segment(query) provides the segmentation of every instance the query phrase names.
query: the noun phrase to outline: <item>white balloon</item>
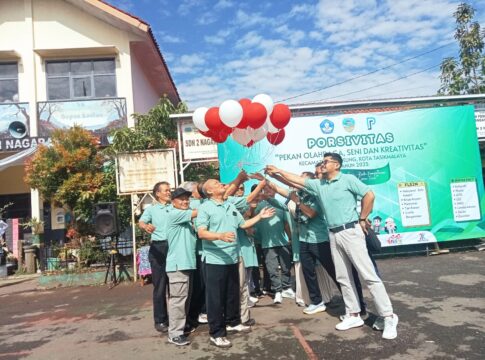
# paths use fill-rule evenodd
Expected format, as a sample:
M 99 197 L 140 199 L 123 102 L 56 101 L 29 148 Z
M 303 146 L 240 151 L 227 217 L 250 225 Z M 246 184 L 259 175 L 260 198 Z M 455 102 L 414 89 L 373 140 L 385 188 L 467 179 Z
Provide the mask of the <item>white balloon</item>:
M 255 142 L 257 142 L 265 138 L 268 131 L 267 132 L 267 127 L 263 125 L 263 126 L 257 129 L 254 129 L 250 127 L 248 127 L 248 131 L 250 135 L 252 140 Z
M 274 103 L 272 99 L 269 95 L 265 94 L 258 94 L 253 98 L 252 102 L 255 102 L 260 103 L 266 108 L 268 117 L 271 115 L 273 109 Z
M 234 141 L 235 141 L 244 146 L 246 146 L 252 139 L 250 134 L 248 130 L 246 129 L 242 129 L 236 128 L 231 135 Z
M 265 126 L 266 126 L 269 133 L 276 133 L 281 129 L 276 128 L 271 122 L 270 117 L 268 116 L 264 125 Z
M 239 102 L 234 100 L 226 100 L 220 105 L 219 110 L 219 115 L 222 122 L 227 126 L 231 128 L 235 127 L 239 124 L 242 119 L 243 115 L 243 109 Z
M 207 107 L 199 107 L 194 111 L 192 119 L 195 126 L 198 129 L 205 132 L 209 130 L 205 122 L 205 115 L 208 109 Z

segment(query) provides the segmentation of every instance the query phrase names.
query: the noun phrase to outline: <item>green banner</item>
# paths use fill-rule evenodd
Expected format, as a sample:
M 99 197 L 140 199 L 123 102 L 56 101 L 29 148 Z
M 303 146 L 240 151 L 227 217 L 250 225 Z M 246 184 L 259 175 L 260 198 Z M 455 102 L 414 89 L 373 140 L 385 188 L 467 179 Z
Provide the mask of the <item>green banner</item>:
M 390 246 L 485 237 L 485 223 L 482 215 L 485 209 L 484 187 L 473 105 L 368 113 L 343 114 L 299 117 L 292 118 L 285 130 L 287 135 L 281 144 L 273 146 L 264 139 L 250 148 L 246 148 L 229 139 L 218 147 L 222 182 L 232 181 L 242 167 L 249 172 L 260 171 L 268 163 L 292 172 L 314 171 L 314 165 L 323 159 L 325 152 L 338 152 L 344 159 L 343 172 L 353 174 L 372 187 L 376 197 L 371 219 L 383 245 Z

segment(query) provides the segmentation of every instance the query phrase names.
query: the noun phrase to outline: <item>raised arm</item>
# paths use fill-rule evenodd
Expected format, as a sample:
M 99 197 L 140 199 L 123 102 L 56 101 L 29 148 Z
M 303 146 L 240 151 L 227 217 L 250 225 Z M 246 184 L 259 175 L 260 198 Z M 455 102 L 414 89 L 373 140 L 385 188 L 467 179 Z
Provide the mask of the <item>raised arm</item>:
M 296 188 L 300 190 L 304 188 L 303 186 L 295 183 L 293 183 L 287 180 L 281 176 L 277 174 L 273 175 L 275 176 L 272 176 L 274 179 L 290 187 L 292 187 Z
M 248 203 L 252 203 L 257 197 L 266 184 L 266 181 L 263 176 L 262 179 L 259 179 L 260 181 L 254 190 L 248 195 L 246 199 Z
M 274 175 L 279 175 L 284 179 L 287 181 L 296 185 L 304 186 L 305 182 L 304 178 L 300 176 L 281 169 L 280 169 L 273 165 L 267 165 L 265 169 L 265 173 L 272 177 L 274 177 Z
M 271 208 L 265 207 L 255 216 L 247 220 L 241 225 L 240 226 L 241 229 L 245 229 L 249 228 L 253 226 L 262 219 L 267 218 L 274 216 L 275 212 L 275 209 Z
M 224 195 L 224 199 L 226 199 L 234 194 L 243 182 L 244 183 L 247 179 L 248 181 L 248 176 L 246 172 L 242 169 L 238 174 L 236 178 L 230 183 L 229 184 L 226 190 Z

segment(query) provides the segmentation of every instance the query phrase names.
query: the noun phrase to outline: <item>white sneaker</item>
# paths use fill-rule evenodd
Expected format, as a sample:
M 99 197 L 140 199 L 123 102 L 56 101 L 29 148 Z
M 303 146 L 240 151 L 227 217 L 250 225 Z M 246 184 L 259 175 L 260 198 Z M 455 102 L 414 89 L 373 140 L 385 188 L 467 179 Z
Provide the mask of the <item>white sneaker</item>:
M 249 308 L 253 308 L 256 304 L 250 300 L 249 300 L 247 304 L 248 309 Z
M 249 299 L 252 303 L 256 304 L 259 300 L 259 298 L 250 296 Z
M 200 324 L 204 324 L 208 323 L 208 321 L 207 314 L 202 314 L 201 312 L 198 317 L 198 321 Z
M 342 321 L 343 321 L 347 318 L 351 316 L 350 315 L 346 313 L 346 314 L 338 316 L 340 317 L 338 318 Z
M 359 315 L 357 316 L 350 316 L 346 317 L 343 321 L 336 325 L 336 329 L 341 331 L 348 330 L 352 328 L 359 327 L 364 325 L 364 321 L 361 319 Z
M 295 299 L 295 292 L 291 289 L 293 288 L 289 288 L 281 292 L 283 298 L 286 298 Z
M 297 298 L 296 303 L 299 307 L 305 307 L 306 305 L 303 299 L 298 299 Z
M 280 292 L 276 292 L 278 293 L 275 293 L 274 302 L 273 300 L 274 304 L 281 304 L 282 302 L 282 293 Z
M 397 336 L 397 332 L 398 316 L 394 313 L 393 316 L 388 316 L 384 318 L 384 329 L 382 337 L 384 339 L 395 339 Z
M 232 346 L 231 342 L 225 337 L 218 337 L 216 338 L 210 337 L 210 343 L 214 345 L 221 348 L 228 348 Z
M 383 331 L 385 326 L 384 318 L 380 316 L 378 316 L 375 320 L 372 326 L 373 329 L 379 331 Z
M 252 327 L 241 324 L 238 324 L 240 325 L 232 326 L 227 325 L 226 328 L 227 331 L 242 332 L 250 332 Z
M 323 302 L 320 303 L 316 305 L 312 304 L 311 304 L 303 310 L 303 313 L 310 315 L 315 314 L 320 312 L 324 312 L 326 309 L 326 307 Z

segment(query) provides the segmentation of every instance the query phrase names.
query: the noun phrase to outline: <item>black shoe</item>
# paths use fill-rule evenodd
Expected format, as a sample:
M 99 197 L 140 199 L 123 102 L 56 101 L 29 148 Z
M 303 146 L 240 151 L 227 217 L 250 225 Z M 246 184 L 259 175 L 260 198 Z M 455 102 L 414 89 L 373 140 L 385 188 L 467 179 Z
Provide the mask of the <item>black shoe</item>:
M 178 346 L 190 345 L 190 342 L 186 337 L 185 335 L 180 335 L 180 336 L 172 338 L 168 337 L 168 342 L 169 342 Z
M 256 324 L 255 320 L 251 318 L 252 319 L 250 319 L 247 321 L 243 323 L 243 325 L 248 326 L 254 326 Z
M 158 323 L 160 324 L 155 324 L 155 329 L 159 332 L 164 333 L 168 332 L 168 324 L 162 323 Z
M 184 335 L 187 335 L 191 333 L 195 332 L 196 329 L 197 328 L 189 324 L 186 324 L 184 328 Z

